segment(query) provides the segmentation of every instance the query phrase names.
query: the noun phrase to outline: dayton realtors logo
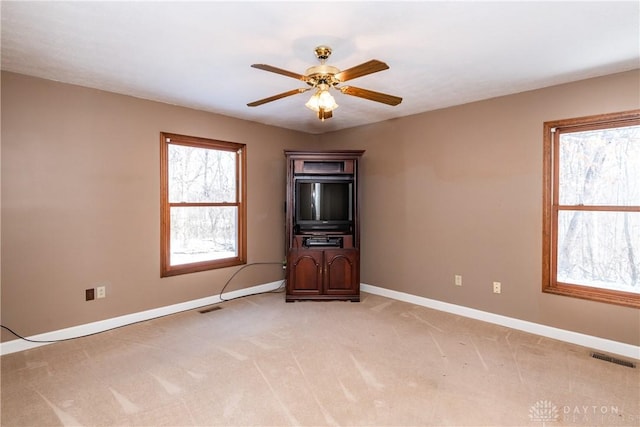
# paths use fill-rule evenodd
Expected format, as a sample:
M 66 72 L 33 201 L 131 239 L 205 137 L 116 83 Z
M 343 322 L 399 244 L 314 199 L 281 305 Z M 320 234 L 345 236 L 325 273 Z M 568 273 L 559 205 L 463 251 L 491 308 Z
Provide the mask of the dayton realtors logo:
M 541 422 L 544 424 L 546 422 L 553 422 L 557 421 L 559 417 L 559 413 L 558 409 L 552 402 L 545 400 L 541 400 L 532 405 L 529 410 L 529 416 L 532 421 Z
M 626 415 L 621 412 L 617 406 L 595 405 L 566 405 L 558 407 L 550 401 L 546 400 L 540 400 L 530 407 L 529 412 L 529 417 L 532 422 L 541 422 L 543 427 L 547 423 L 561 421 L 564 423 L 577 424 L 582 425 L 586 423 L 597 425 L 634 425 L 640 421 L 640 417 L 636 415 Z

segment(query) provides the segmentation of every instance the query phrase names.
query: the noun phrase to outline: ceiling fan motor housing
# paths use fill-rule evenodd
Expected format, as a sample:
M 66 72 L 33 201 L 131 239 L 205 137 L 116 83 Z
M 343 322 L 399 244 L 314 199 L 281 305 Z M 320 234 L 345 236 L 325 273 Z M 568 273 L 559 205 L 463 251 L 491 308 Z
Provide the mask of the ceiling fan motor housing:
M 307 78 L 307 84 L 308 84 L 314 87 L 320 84 L 326 84 L 330 86 L 334 86 L 341 82 L 334 76 L 340 72 L 338 68 L 328 65 L 322 64 L 320 65 L 311 67 L 306 70 L 305 74 Z

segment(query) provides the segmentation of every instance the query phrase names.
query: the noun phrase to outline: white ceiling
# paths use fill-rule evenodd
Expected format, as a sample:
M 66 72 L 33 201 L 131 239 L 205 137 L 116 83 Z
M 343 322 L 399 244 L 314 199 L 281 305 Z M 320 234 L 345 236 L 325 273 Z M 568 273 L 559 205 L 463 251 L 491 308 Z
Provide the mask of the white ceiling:
M 323 133 L 493 97 L 639 68 L 640 64 L 640 2 L 558 2 L 484 2 L 480 1 L 412 2 L 223 2 L 211 1 L 189 2 L 96 2 L 90 1 L 58 2 L 2 1 L 1 65 L 4 70 L 155 100 L 310 133 Z M 320 43 L 334 48 L 328 63 L 344 70 L 374 58 L 386 62 L 391 69 L 349 81 L 350 85 L 403 97 L 403 103 L 394 107 L 334 92 L 339 107 L 331 119 L 321 123 L 313 112 L 304 107 L 310 91 L 251 108 L 246 103 L 304 86 L 302 81 L 249 67 L 254 63 L 264 63 L 301 74 L 317 62 L 313 50 Z

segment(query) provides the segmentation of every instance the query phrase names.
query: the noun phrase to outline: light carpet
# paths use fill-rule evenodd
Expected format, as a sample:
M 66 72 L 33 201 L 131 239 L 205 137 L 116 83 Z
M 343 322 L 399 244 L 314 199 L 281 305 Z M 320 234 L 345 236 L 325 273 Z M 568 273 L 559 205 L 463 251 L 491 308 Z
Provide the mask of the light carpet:
M 590 349 L 365 293 L 361 302 L 284 302 L 284 295 L 271 293 L 220 303 L 221 309 L 205 313 L 195 310 L 136 324 L 93 336 L 2 356 L 1 426 L 517 426 L 640 425 L 640 370 L 591 358 Z

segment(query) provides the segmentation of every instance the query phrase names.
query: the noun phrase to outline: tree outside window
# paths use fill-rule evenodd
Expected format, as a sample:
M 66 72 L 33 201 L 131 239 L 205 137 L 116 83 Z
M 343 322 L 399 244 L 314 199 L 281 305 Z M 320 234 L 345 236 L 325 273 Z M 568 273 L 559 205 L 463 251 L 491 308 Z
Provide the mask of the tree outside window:
M 161 276 L 168 276 L 242 264 L 246 262 L 245 212 L 245 164 L 246 148 L 244 144 L 226 142 L 166 133 L 161 133 Z
M 545 141 L 544 158 L 543 291 L 547 292 L 636 307 L 640 307 L 640 111 L 618 113 L 549 122 L 544 124 Z

